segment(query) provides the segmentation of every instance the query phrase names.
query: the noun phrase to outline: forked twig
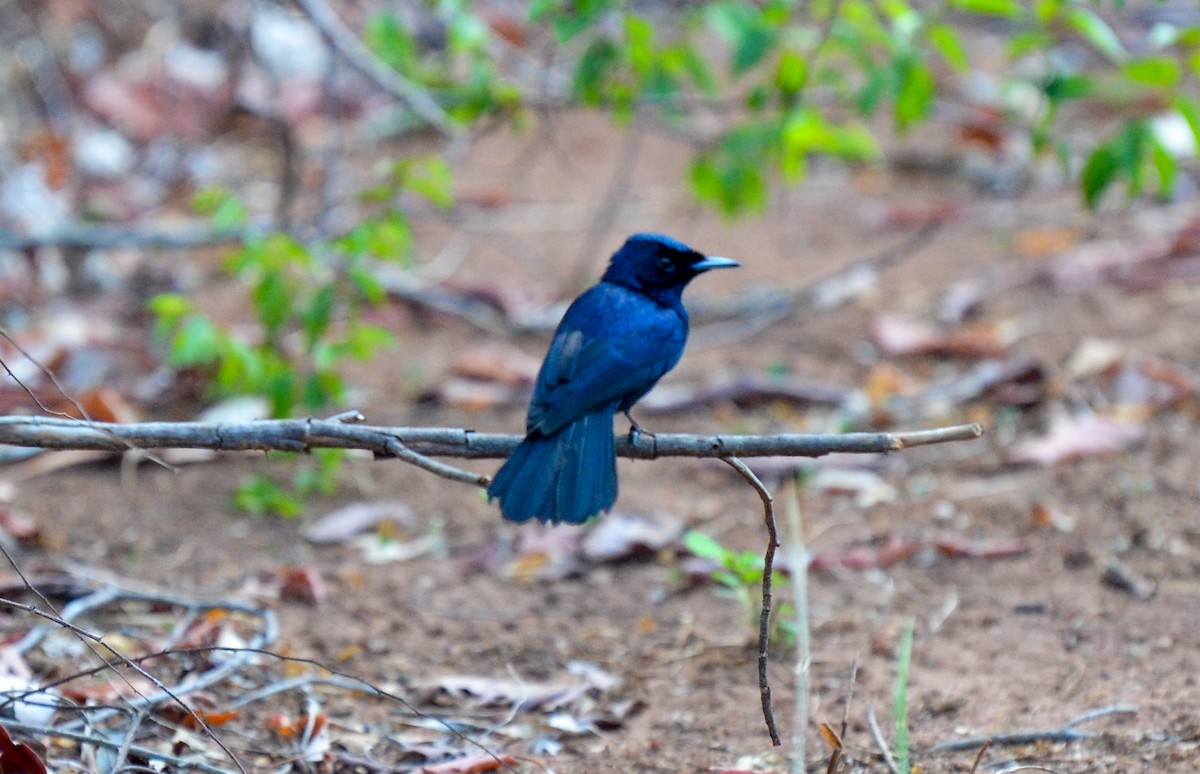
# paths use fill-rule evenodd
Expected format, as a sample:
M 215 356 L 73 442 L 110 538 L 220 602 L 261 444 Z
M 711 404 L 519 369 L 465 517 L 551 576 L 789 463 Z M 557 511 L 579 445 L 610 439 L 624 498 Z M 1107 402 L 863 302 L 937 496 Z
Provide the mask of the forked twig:
M 770 627 L 769 622 L 772 604 L 772 577 L 775 552 L 779 544 L 774 514 L 773 497 L 758 477 L 737 457 L 721 457 L 723 461 L 732 467 L 755 489 L 763 503 L 765 521 L 768 534 L 768 541 L 764 556 L 762 587 L 762 601 L 760 610 L 758 668 L 760 697 L 764 719 L 774 746 L 780 746 L 781 742 L 775 722 L 771 704 L 771 692 L 768 675 L 768 650 Z

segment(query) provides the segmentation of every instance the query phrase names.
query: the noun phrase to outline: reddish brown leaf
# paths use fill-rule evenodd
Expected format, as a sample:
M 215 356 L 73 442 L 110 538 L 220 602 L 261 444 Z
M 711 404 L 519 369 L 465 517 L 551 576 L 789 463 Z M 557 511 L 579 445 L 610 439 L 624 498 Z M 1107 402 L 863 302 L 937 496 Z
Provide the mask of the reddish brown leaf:
M 823 553 L 811 555 L 809 570 L 817 571 L 839 568 L 862 570 L 885 568 L 911 557 L 920 549 L 920 545 L 916 540 L 905 539 L 893 534 L 888 536 L 886 543 L 881 547 L 855 546 L 838 553 Z
M 40 526 L 35 519 L 26 512 L 18 510 L 11 506 L 0 506 L 0 529 L 17 541 L 24 544 L 34 545 L 41 541 L 42 534 Z
M 281 599 L 299 602 L 313 606 L 317 605 L 323 602 L 327 596 L 327 590 L 318 571 L 310 567 L 294 566 L 285 566 L 276 571 L 281 582 L 280 589 Z
M 46 774 L 47 769 L 44 763 L 34 751 L 26 744 L 13 741 L 4 727 L 0 724 L 0 774 Z
M 183 726 L 194 729 L 199 728 L 196 718 L 197 717 L 209 727 L 213 727 L 225 725 L 240 717 L 240 713 L 236 710 L 220 711 L 208 711 L 196 709 L 194 713 L 187 713 L 183 719 Z
M 956 538 L 939 538 L 934 541 L 934 546 L 938 552 L 944 556 L 956 558 L 996 559 L 1009 558 L 1024 554 L 1029 551 L 1029 545 L 1023 541 L 1014 539 L 995 541 L 968 541 Z

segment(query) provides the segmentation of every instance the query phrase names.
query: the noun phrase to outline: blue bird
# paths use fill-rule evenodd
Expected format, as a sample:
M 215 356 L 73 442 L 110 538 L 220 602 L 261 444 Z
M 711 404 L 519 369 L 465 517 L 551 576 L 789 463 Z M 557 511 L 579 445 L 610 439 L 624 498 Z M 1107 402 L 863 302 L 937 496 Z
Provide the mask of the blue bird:
M 628 411 L 682 358 L 688 332 L 688 315 L 682 303 L 682 291 L 691 279 L 711 269 L 739 266 L 728 258 L 708 257 L 670 237 L 650 232 L 632 235 L 614 255 L 600 282 L 580 295 L 566 311 L 539 372 L 527 417 L 525 438 L 495 476 L 487 491 L 489 500 L 498 500 L 504 518 L 519 523 L 535 518 L 546 523 L 580 523 L 611 508 L 617 496 L 616 460 L 612 418 L 617 411 L 624 412 L 638 431 Z

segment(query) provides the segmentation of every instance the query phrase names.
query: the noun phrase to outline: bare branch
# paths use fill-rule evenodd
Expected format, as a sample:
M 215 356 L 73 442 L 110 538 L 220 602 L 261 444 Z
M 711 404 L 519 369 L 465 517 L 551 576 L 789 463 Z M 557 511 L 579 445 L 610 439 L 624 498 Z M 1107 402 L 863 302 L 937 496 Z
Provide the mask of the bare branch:
M 65 224 L 58 229 L 44 234 L 23 234 L 10 229 L 0 228 L 0 250 L 22 250 L 46 247 L 76 247 L 94 249 L 109 249 L 119 247 L 148 247 L 172 249 L 183 249 L 218 244 L 234 243 L 264 232 L 265 228 L 255 226 L 224 231 L 215 230 L 210 224 L 189 222 L 172 225 L 155 225 L 145 226 L 117 224 L 75 222 Z
M 497 459 L 507 457 L 520 442 L 523 436 L 476 432 L 470 429 L 391 427 L 346 424 L 341 421 L 310 419 L 266 420 L 238 423 L 175 422 L 119 423 L 88 422 L 54 417 L 0 416 L 0 444 L 59 450 L 73 449 L 124 452 L 130 449 L 194 448 L 221 451 L 271 450 L 304 453 L 319 448 L 361 449 L 373 452 L 379 458 L 397 458 L 445 478 L 482 487 L 489 483 L 488 477 L 439 462 L 429 457 L 450 457 L 472 459 Z M 885 453 L 922 445 L 980 438 L 985 431 L 980 424 L 971 424 L 911 432 L 882 433 L 741 435 L 640 434 L 632 441 L 627 433 L 618 435 L 615 443 L 618 456 L 647 460 L 668 457 L 715 458 L 777 456 L 817 457 L 833 453 Z
M 142 448 L 197 448 L 221 451 L 273 450 L 305 453 L 317 448 L 365 449 L 385 457 L 394 456 L 392 442 L 398 441 L 419 455 L 495 460 L 506 457 L 524 437 L 455 428 L 390 427 L 346 424 L 329 420 L 311 419 L 264 420 L 234 423 L 204 422 L 87 423 L 78 420 L 48 417 L 0 416 L 0 444 L 51 449 L 80 449 L 121 452 L 131 445 Z M 633 443 L 625 432 L 617 436 L 617 455 L 630 458 L 701 457 L 823 456 L 832 453 L 886 453 L 921 445 L 982 438 L 985 429 L 977 423 L 919 431 L 901 432 L 861 432 L 837 434 L 717 435 L 667 434 L 640 434 Z
M 772 605 L 772 581 L 774 557 L 779 544 L 774 514 L 773 496 L 761 481 L 739 458 L 730 456 L 720 458 L 732 467 L 754 488 L 763 503 L 764 518 L 768 533 L 768 541 L 764 556 L 762 587 L 762 599 L 760 612 L 758 665 L 760 696 L 763 715 L 773 745 L 777 747 L 781 744 L 771 705 L 771 692 L 768 676 L 768 650 L 770 630 L 769 622 Z
M 427 124 L 448 137 L 458 137 L 465 131 L 453 121 L 427 91 L 418 85 L 406 79 L 376 56 L 341 20 L 330 6 L 322 0 L 295 0 L 296 4 L 301 8 L 333 49 L 344 61 L 379 87 L 404 103 Z

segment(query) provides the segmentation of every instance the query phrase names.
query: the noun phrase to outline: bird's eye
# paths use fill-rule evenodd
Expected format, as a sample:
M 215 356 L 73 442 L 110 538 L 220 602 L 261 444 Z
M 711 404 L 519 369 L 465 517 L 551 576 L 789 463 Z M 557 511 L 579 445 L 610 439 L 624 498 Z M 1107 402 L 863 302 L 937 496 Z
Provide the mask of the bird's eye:
M 658 258 L 658 266 L 663 272 L 668 272 L 674 269 L 674 262 L 670 255 L 663 255 Z

